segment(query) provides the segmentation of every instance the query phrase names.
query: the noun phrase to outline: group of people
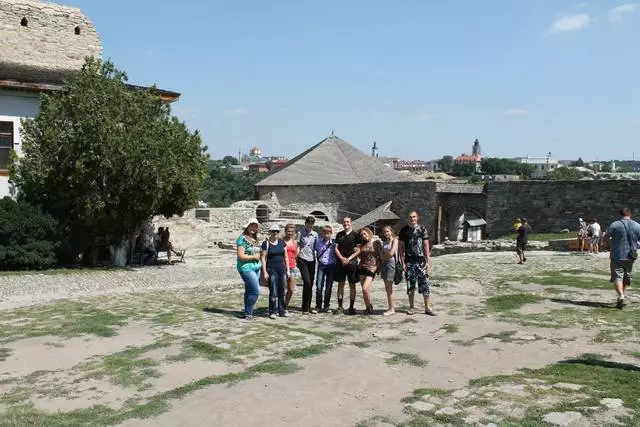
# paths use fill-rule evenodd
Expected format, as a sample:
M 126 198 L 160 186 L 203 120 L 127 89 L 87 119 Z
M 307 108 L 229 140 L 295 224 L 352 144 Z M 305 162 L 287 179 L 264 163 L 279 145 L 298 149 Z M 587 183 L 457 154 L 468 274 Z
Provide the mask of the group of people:
M 345 286 L 349 284 L 349 303 L 346 314 L 355 315 L 356 285 L 360 283 L 365 309 L 363 314 L 373 314 L 373 304 L 371 296 L 373 280 L 379 274 L 385 285 L 387 304 L 386 316 L 395 314 L 393 295 L 393 286 L 405 280 L 409 303 L 408 314 L 415 314 L 414 301 L 416 289 L 423 295 L 425 314 L 435 316 L 430 299 L 429 274 L 431 263 L 428 230 L 419 224 L 418 212 L 409 213 L 407 225 L 396 235 L 390 226 L 383 227 L 380 236 L 376 236 L 368 226 L 354 231 L 351 218 L 343 218 L 343 229 L 333 237 L 333 228 L 328 225 L 323 226 L 320 236 L 314 229 L 316 219 L 312 216 L 306 217 L 304 228 L 296 234 L 294 225 L 288 224 L 284 227 L 285 237 L 280 238 L 280 225 L 273 224 L 269 227 L 267 239 L 261 241 L 258 236 L 259 224 L 255 218 L 250 220 L 236 241 L 237 251 L 237 269 L 245 284 L 244 315 L 245 319 L 252 319 L 255 305 L 259 297 L 261 279 L 269 286 L 269 318 L 274 319 L 291 315 L 288 309 L 298 279 L 302 280 L 302 303 L 301 310 L 303 314 L 332 313 L 331 303 L 334 282 L 338 282 L 337 293 L 337 312 L 345 313 Z M 314 306 L 313 301 L 314 287 L 316 296 Z
M 146 265 L 150 259 L 155 257 L 159 251 L 166 251 L 168 263 L 171 263 L 172 255 L 181 256 L 181 252 L 175 250 L 171 241 L 169 227 L 159 227 L 157 231 L 153 236 L 153 240 L 149 242 L 145 242 L 143 233 L 140 233 L 137 238 L 135 247 L 137 252 L 141 253 L 141 264 Z
M 602 237 L 601 226 L 594 217 L 588 221 L 586 221 L 581 218 L 578 219 L 579 224 L 578 235 L 578 249 L 582 252 L 584 252 L 585 246 L 588 246 L 588 253 L 598 254 L 599 253 L 603 235 Z

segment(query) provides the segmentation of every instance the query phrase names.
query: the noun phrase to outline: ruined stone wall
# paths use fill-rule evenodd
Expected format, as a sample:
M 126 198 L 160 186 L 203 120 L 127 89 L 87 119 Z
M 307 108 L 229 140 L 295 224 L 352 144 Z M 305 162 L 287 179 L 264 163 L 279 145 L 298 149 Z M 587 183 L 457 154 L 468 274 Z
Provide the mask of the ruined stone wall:
M 404 182 L 346 185 L 307 186 L 267 187 L 256 187 L 260 197 L 270 192 L 275 192 L 280 203 L 284 209 L 288 209 L 292 206 L 303 208 L 324 206 L 329 211 L 337 210 L 337 216 L 331 219 L 339 222 L 345 216 L 350 215 L 354 218 L 367 213 L 390 200 L 394 200 L 390 209 L 401 217 L 400 225 L 404 223 L 404 219 L 410 210 L 417 210 L 421 216 L 423 224 L 427 225 L 431 231 L 435 228 L 437 211 L 436 198 L 436 183 L 425 181 L 423 182 Z
M 43 75 L 55 76 L 57 72 L 70 72 L 80 69 L 86 56 L 101 57 L 102 49 L 97 31 L 87 17 L 83 15 L 79 9 L 33 0 L 0 0 L 0 77 L 7 79 L 17 79 L 23 81 L 43 80 Z
M 487 237 L 493 238 L 512 233 L 512 225 L 516 216 L 524 216 L 528 218 L 535 232 L 557 232 L 565 228 L 577 230 L 579 217 L 586 219 L 593 217 L 604 227 L 618 218 L 618 212 L 621 207 L 627 206 L 640 217 L 640 181 L 634 181 L 522 181 L 520 182 L 492 182 L 487 184 Z

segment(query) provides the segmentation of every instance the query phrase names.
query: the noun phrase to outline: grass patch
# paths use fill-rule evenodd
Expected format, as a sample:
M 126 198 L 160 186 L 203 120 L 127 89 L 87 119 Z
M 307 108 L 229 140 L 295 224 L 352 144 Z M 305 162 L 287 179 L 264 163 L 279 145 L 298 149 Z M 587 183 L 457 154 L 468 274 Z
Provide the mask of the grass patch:
M 60 300 L 53 304 L 47 306 L 26 308 L 0 314 L 0 341 L 7 342 L 23 338 L 46 336 L 56 336 L 68 338 L 88 334 L 103 337 L 111 337 L 116 335 L 116 327 L 123 326 L 128 316 L 123 314 L 117 314 L 103 309 L 99 309 L 90 304 L 64 300 Z
M 386 363 L 392 365 L 407 365 L 417 367 L 422 367 L 426 366 L 428 362 L 419 357 L 418 355 L 409 353 L 404 353 L 392 352 L 390 357 L 385 360 Z
M 451 334 L 459 332 L 459 326 L 455 324 L 445 324 L 439 329 L 444 331 L 447 333 Z
M 630 355 L 635 358 L 640 359 L 640 352 L 631 352 Z
M 287 350 L 284 355 L 289 358 L 296 359 L 306 358 L 313 357 L 326 352 L 332 348 L 332 346 L 328 344 L 318 344 L 300 348 Z
M 12 353 L 11 349 L 7 348 L 0 348 L 0 362 L 2 362 L 6 360 L 11 354 Z
M 522 283 L 531 283 L 549 287 L 556 286 L 562 286 L 573 287 L 583 289 L 611 289 L 611 285 L 609 282 L 609 275 L 598 274 L 596 278 L 592 272 L 588 277 L 586 271 L 562 270 L 560 271 L 546 271 L 534 276 L 522 277 L 518 280 Z
M 488 298 L 485 302 L 487 308 L 492 311 L 501 312 L 519 309 L 525 305 L 539 302 L 544 300 L 544 298 L 537 295 L 520 293 L 518 294 L 512 294 L 500 295 Z
M 401 325 L 410 324 L 415 324 L 419 323 L 418 320 L 410 318 L 407 318 L 398 323 Z
M 362 349 L 371 347 L 371 345 L 369 342 L 361 341 L 359 342 L 353 342 L 352 344 L 357 347 Z
M 509 343 L 514 342 L 513 336 L 518 332 L 516 331 L 501 331 L 503 332 L 492 333 L 484 335 L 481 337 L 477 338 L 477 340 L 486 338 L 490 338 L 499 340 L 501 342 Z
M 418 388 L 420 389 L 413 390 L 412 394 L 402 399 L 401 402 L 406 403 L 413 403 L 420 400 L 425 396 L 442 397 L 449 396 L 452 392 L 448 390 L 433 388 Z
M 181 354 L 168 358 L 169 360 L 178 361 L 182 361 L 198 357 L 212 361 L 222 361 L 234 363 L 239 363 L 240 359 L 234 357 L 231 351 L 203 341 L 195 340 L 188 340 L 183 343 L 183 348 Z

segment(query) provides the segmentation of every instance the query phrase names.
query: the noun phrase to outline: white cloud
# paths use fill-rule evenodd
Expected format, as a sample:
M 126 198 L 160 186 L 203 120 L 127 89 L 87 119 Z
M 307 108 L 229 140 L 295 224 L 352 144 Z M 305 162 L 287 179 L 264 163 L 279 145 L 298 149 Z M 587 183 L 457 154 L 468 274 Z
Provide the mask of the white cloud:
M 589 25 L 592 21 L 591 17 L 587 14 L 579 14 L 575 15 L 559 17 L 552 25 L 550 32 L 553 33 L 571 31 L 577 31 L 583 29 Z
M 225 114 L 234 116 L 238 116 L 245 115 L 249 114 L 249 110 L 246 109 L 242 107 L 236 107 L 238 108 L 229 109 L 225 110 Z
M 618 22 L 622 20 L 624 15 L 635 11 L 638 6 L 637 4 L 627 3 L 628 4 L 623 4 L 614 8 L 609 11 L 609 20 L 612 22 Z
M 524 116 L 529 114 L 528 110 L 516 108 L 514 109 L 509 109 L 504 112 L 505 115 L 510 116 Z

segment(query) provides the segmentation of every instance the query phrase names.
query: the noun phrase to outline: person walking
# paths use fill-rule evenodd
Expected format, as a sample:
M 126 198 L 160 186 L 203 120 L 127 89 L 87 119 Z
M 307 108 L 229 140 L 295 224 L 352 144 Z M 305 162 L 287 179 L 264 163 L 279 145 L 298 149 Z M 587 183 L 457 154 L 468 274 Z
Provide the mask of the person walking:
M 278 314 L 281 317 L 289 317 L 286 311 L 285 298 L 285 289 L 287 277 L 290 275 L 289 267 L 286 258 L 286 246 L 284 241 L 279 238 L 280 228 L 278 224 L 274 224 L 269 227 L 269 238 L 262 243 L 261 252 L 262 273 L 269 286 L 269 317 L 274 320 Z
M 516 246 L 516 251 L 518 258 L 517 264 L 523 264 L 527 259 L 525 255 L 525 250 L 528 243 L 528 237 L 531 231 L 531 228 L 526 218 L 521 218 L 521 225 L 517 231 Z
M 587 232 L 589 239 L 589 253 L 596 255 L 599 253 L 599 246 L 601 235 L 601 227 L 595 218 L 590 220 L 590 224 L 587 228 Z
M 640 224 L 631 219 L 631 212 L 629 208 L 625 207 L 620 210 L 620 219 L 610 224 L 603 238 L 609 241 L 610 251 L 610 281 L 614 284 L 617 294 L 617 300 L 616 307 L 622 309 L 625 305 L 625 289 L 631 285 L 631 276 L 634 262 L 637 258 L 637 253 L 638 241 L 640 237 Z
M 403 266 L 407 283 L 407 291 L 410 307 L 407 314 L 414 315 L 414 297 L 417 283 L 419 293 L 423 295 L 425 310 L 425 314 L 432 316 L 436 316 L 436 312 L 431 307 L 429 279 L 429 275 L 431 266 L 430 249 L 428 231 L 425 227 L 419 224 L 419 214 L 415 211 L 411 211 L 408 216 L 408 224 L 401 229 L 399 235 L 399 249 L 400 259 Z
M 302 306 L 302 310 L 303 314 L 316 313 L 316 309 L 311 309 L 311 304 L 312 298 L 316 264 L 315 259 L 315 244 L 318 238 L 318 234 L 313 229 L 316 219 L 312 216 L 308 216 L 305 220 L 305 228 L 299 234 L 298 239 L 299 252 L 297 260 L 297 264 L 303 281 Z
M 316 310 L 319 312 L 331 313 L 330 303 L 332 292 L 333 278 L 336 265 L 336 258 L 334 250 L 335 243 L 332 237 L 333 229 L 328 225 L 323 228 L 322 237 L 316 241 L 315 250 L 317 257 L 316 295 Z
M 366 308 L 364 314 L 373 314 L 373 306 L 371 300 L 371 289 L 373 280 L 381 264 L 382 246 L 380 239 L 374 238 L 374 234 L 370 228 L 365 227 L 358 232 L 363 243 L 359 246 L 351 257 L 359 257 L 360 260 L 358 268 L 358 272 L 362 290 L 364 303 Z
M 396 265 L 398 245 L 398 240 L 390 226 L 384 226 L 382 230 L 382 235 L 383 239 L 381 260 L 382 264 L 381 271 L 381 277 L 384 282 L 388 305 L 388 310 L 383 313 L 384 317 L 395 314 L 395 309 L 393 299 L 393 287 L 396 274 Z
M 359 281 L 358 272 L 357 256 L 352 258 L 357 246 L 362 242 L 359 236 L 352 228 L 352 221 L 350 217 L 345 217 L 343 220 L 343 230 L 337 233 L 335 240 L 335 253 L 337 260 L 337 265 L 334 278 L 338 283 L 338 289 L 337 293 L 338 303 L 338 312 L 343 314 L 343 309 L 344 289 L 347 281 L 349 284 L 349 295 L 350 301 L 348 314 L 352 315 L 356 314 L 355 307 L 356 289 L 355 285 Z
M 289 273 L 287 277 L 287 286 L 285 300 L 286 313 L 289 314 L 288 309 L 291 299 L 295 290 L 296 285 L 295 281 L 299 276 L 299 271 L 296 265 L 296 260 L 299 253 L 299 249 L 297 241 L 295 237 L 295 227 L 292 223 L 285 226 L 285 236 L 284 241 L 286 245 L 286 250 Z
M 260 246 L 258 240 L 258 236 L 259 224 L 257 219 L 251 218 L 245 226 L 242 234 L 236 239 L 237 265 L 237 269 L 245 285 L 244 304 L 244 315 L 245 319 L 249 320 L 253 319 L 253 309 L 259 297 L 260 291 L 260 286 L 259 279 L 261 267 L 261 259 Z

